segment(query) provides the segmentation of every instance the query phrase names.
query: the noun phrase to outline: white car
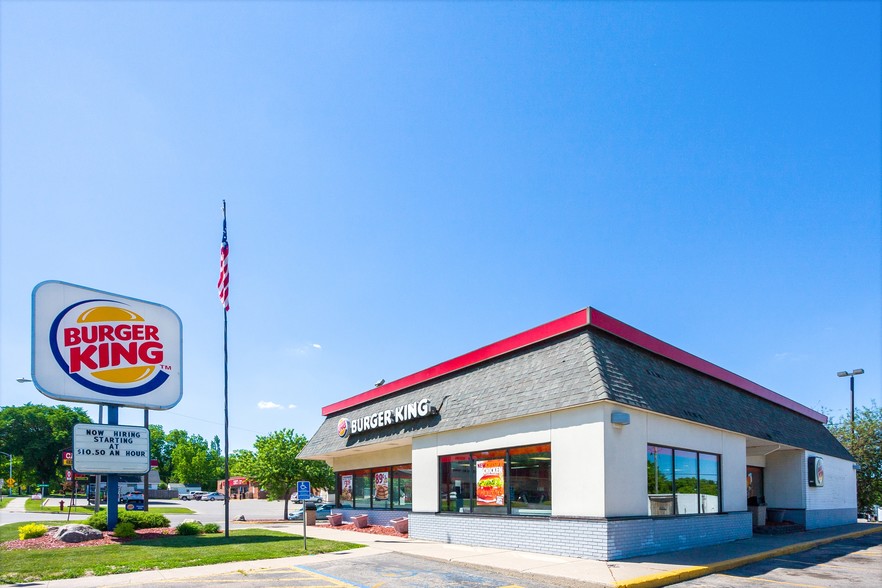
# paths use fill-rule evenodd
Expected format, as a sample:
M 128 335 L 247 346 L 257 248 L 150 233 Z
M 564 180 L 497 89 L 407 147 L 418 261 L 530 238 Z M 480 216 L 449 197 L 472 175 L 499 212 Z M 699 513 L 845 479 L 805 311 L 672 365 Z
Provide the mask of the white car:
M 180 499 L 185 501 L 194 500 L 201 500 L 207 493 L 203 491 L 195 491 L 193 492 L 189 492 L 179 496 Z

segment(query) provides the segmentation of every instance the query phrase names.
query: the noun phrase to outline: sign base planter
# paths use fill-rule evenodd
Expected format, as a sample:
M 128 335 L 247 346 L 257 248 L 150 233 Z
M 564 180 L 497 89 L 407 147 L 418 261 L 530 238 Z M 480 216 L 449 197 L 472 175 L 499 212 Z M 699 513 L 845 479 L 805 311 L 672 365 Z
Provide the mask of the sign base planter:
M 331 526 L 341 526 L 343 523 L 343 514 L 329 514 L 327 520 Z
M 390 523 L 395 530 L 399 533 L 404 534 L 408 534 L 408 520 L 407 516 L 402 518 L 392 519 L 391 518 Z
M 369 526 L 368 521 L 368 515 L 365 514 L 361 515 L 352 516 L 352 520 L 356 527 L 357 528 L 365 528 Z

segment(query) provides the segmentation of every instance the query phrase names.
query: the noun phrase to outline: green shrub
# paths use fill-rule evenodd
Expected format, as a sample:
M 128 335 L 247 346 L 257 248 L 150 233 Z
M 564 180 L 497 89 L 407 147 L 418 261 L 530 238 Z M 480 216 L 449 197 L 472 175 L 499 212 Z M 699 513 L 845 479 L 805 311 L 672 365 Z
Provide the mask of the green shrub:
M 130 522 L 121 522 L 116 525 L 113 533 L 115 537 L 120 538 L 127 538 L 134 537 L 136 534 L 134 525 Z
M 42 524 L 31 523 L 19 527 L 18 532 L 19 539 L 22 540 L 40 537 L 44 535 L 48 530 L 46 526 Z
M 131 523 L 135 529 L 170 527 L 170 521 L 162 514 L 139 511 L 121 511 L 118 515 L 118 523 Z M 86 524 L 102 531 L 107 531 L 107 515 L 106 511 L 102 511 L 91 516 L 85 523 Z
M 203 532 L 207 534 L 212 534 L 220 532 L 220 528 L 218 524 L 214 523 L 208 523 L 203 526 Z
M 177 527 L 177 531 L 178 535 L 197 535 L 202 533 L 203 529 L 202 525 L 196 522 L 183 522 Z

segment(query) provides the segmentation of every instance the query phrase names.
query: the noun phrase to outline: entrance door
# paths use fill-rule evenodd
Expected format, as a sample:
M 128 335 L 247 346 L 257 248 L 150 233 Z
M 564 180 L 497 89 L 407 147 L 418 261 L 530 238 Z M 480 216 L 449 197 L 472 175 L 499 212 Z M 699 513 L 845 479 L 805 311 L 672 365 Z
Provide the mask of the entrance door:
M 747 466 L 747 502 L 749 506 L 764 504 L 764 489 L 763 476 L 764 468 L 753 466 Z

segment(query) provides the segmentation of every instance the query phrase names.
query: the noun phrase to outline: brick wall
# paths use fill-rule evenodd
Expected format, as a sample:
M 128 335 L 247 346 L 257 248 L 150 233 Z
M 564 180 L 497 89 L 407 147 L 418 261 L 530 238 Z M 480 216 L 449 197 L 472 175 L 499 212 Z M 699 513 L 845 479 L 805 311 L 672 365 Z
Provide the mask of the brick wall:
M 610 519 L 502 517 L 460 516 L 429 513 L 409 513 L 409 537 L 447 543 L 483 546 L 601 560 L 613 560 L 726 542 L 750 537 L 752 533 L 752 520 L 749 512 L 708 516 L 657 518 Z

